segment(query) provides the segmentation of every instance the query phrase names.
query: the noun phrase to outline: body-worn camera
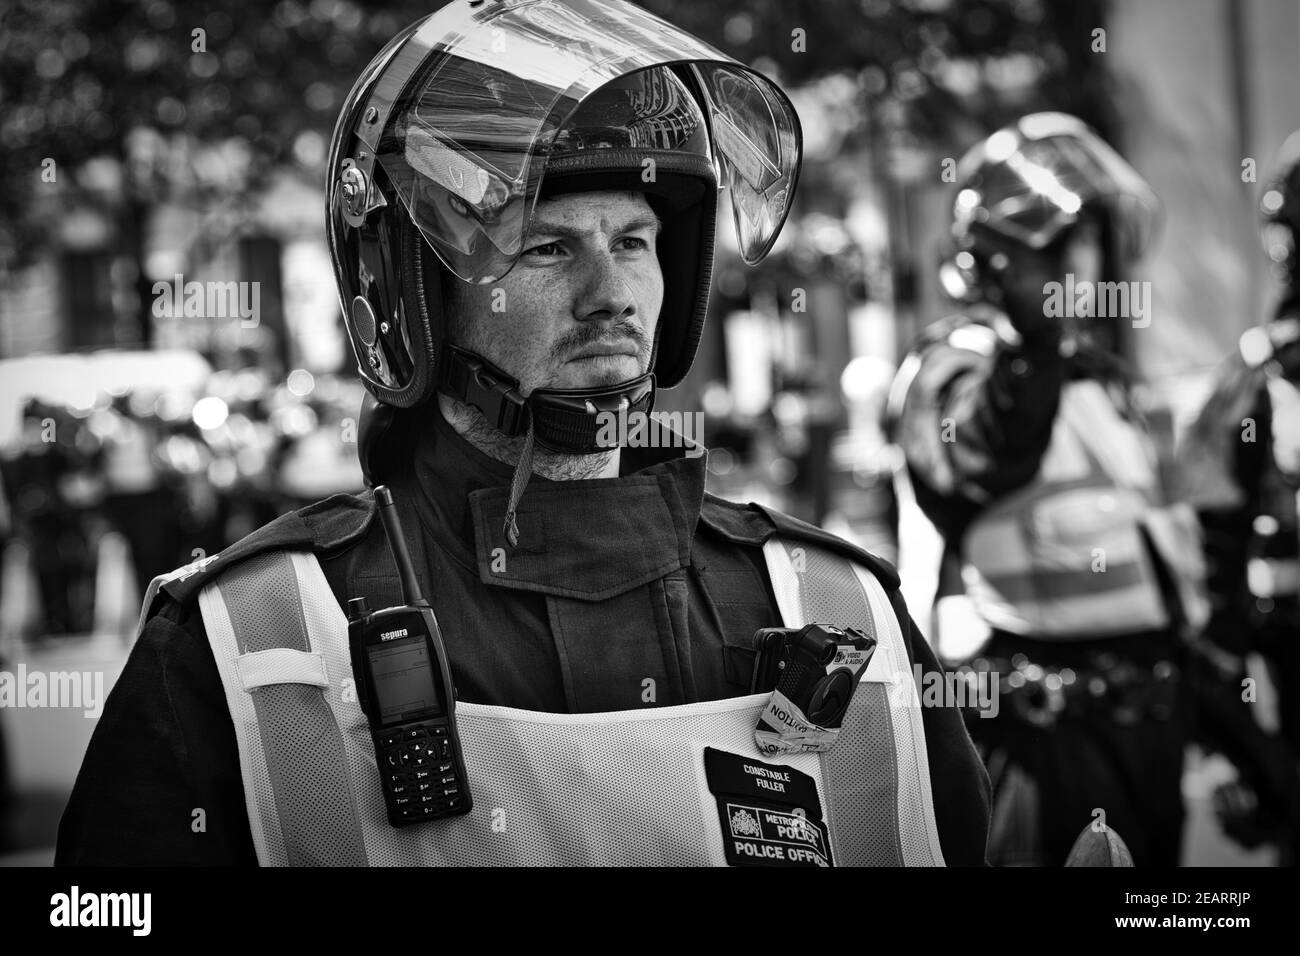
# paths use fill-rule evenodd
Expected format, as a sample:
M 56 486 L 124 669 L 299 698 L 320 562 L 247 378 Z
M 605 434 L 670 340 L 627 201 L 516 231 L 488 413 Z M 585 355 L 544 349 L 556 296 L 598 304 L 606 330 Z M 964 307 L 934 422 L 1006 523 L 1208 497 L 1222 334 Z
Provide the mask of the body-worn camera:
M 812 623 L 800 629 L 762 628 L 755 635 L 756 657 L 751 683 L 751 693 L 770 691 L 772 695 L 757 724 L 755 736 L 760 751 L 770 754 L 829 750 L 834 742 L 860 676 L 868 665 L 877 643 L 875 637 L 854 628 L 841 629 L 832 625 Z
M 404 605 L 371 611 L 363 597 L 348 601 L 350 651 L 359 700 L 370 726 L 389 821 L 395 828 L 470 811 L 472 805 L 455 718 L 455 690 L 438 624 L 429 603 L 421 595 L 388 487 L 380 486 L 374 490 L 380 514 L 399 573 Z

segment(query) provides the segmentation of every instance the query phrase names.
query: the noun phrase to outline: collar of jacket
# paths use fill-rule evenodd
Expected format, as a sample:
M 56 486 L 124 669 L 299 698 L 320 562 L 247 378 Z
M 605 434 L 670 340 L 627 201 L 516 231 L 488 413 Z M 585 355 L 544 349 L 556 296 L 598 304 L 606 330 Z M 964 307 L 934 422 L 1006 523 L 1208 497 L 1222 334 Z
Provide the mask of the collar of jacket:
M 518 546 L 512 548 L 505 539 L 503 527 L 514 467 L 489 457 L 455 432 L 435 409 L 413 445 L 410 470 L 394 477 L 393 487 L 412 498 L 426 537 L 432 537 L 451 558 L 474 570 L 486 585 L 595 601 L 604 600 L 688 565 L 704 495 L 706 458 L 687 458 L 682 448 L 623 448 L 620 475 L 615 478 L 557 482 L 533 475 L 517 507 Z
M 672 449 L 624 449 L 625 476 L 601 481 L 614 488 L 628 478 L 653 479 L 666 509 L 674 516 L 673 535 L 677 567 L 689 560 L 689 548 L 698 523 L 717 536 L 736 545 L 760 548 L 773 534 L 817 544 L 866 564 L 891 593 L 899 587 L 898 573 L 890 563 L 808 523 L 757 504 L 741 504 L 699 493 L 703 485 L 705 458 L 676 457 Z M 221 552 L 174 573 L 161 590 L 182 605 L 196 598 L 200 590 L 228 568 L 252 556 L 272 550 L 314 551 L 323 562 L 350 550 L 365 537 L 377 513 L 372 491 L 356 494 L 340 494 L 279 517 Z M 508 482 L 509 467 L 486 457 L 452 433 L 465 455 L 481 457 L 480 466 Z M 463 560 L 480 568 L 476 527 L 470 522 L 467 536 L 460 536 Z M 636 548 L 620 540 L 617 561 L 625 561 Z M 592 588 L 578 589 L 571 583 L 565 586 L 594 600 Z M 468 497 L 473 491 L 464 490 L 460 513 L 468 513 Z M 520 510 L 521 536 L 529 533 Z M 539 486 L 564 484 L 535 478 Z M 655 563 L 639 565 L 642 577 Z M 492 573 L 492 553 L 488 552 L 488 573 Z M 617 538 L 607 532 L 601 536 L 608 542 Z M 584 530 L 594 527 L 594 519 L 586 521 Z M 486 496 L 492 501 L 502 501 L 499 494 Z M 578 575 L 583 572 L 574 566 L 568 573 Z M 444 447 L 453 450 L 455 443 L 449 440 Z M 521 537 L 521 551 L 529 540 Z M 649 486 L 640 481 L 643 494 Z M 528 502 L 531 486 L 522 501 Z M 677 542 L 679 533 L 688 536 Z

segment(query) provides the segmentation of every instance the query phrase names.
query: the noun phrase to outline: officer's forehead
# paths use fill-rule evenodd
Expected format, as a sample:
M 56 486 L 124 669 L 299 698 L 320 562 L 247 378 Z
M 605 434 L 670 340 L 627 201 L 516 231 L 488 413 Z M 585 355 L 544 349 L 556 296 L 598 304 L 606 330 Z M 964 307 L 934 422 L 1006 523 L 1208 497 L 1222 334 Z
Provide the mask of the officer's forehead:
M 634 191 L 585 191 L 564 194 L 539 199 L 535 207 L 529 228 L 530 233 L 557 231 L 558 227 L 612 230 L 648 222 L 659 223 L 658 217 L 643 193 Z

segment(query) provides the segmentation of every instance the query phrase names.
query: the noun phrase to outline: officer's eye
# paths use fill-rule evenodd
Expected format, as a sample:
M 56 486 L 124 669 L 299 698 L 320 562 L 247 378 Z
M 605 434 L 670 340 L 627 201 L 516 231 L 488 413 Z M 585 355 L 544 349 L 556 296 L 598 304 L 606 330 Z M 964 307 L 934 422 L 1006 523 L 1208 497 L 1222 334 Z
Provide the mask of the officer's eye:
M 558 242 L 553 241 L 529 248 L 524 255 L 539 257 L 549 257 L 559 255 L 562 251 L 562 245 Z
M 650 242 L 644 238 L 637 236 L 624 236 L 618 242 L 626 244 L 623 248 L 639 250 L 649 250 L 651 247 Z

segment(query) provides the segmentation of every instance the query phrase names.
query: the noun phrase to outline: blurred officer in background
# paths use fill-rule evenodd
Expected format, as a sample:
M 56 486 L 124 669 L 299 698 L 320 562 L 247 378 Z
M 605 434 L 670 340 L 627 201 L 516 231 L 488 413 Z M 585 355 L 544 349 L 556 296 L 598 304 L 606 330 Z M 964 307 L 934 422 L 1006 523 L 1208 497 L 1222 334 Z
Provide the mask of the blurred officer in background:
M 63 407 L 31 397 L 22 412 L 22 432 L 15 447 L 8 449 L 0 461 L 10 502 L 14 536 L 25 544 L 36 577 L 44 616 L 38 631 L 52 635 L 87 633 L 91 630 L 93 579 L 93 562 L 85 518 L 102 500 L 102 480 L 98 479 L 97 444 L 85 434 L 80 422 Z
M 173 568 L 184 555 L 181 534 L 182 499 L 166 481 L 159 454 L 162 427 L 155 409 L 159 396 L 153 389 L 134 388 L 114 398 L 109 408 L 102 413 L 108 419 L 102 430 L 102 470 L 105 486 L 104 511 L 111 525 L 128 543 L 139 596 L 143 596 L 152 578 Z
M 1300 844 L 1300 783 L 1297 759 L 1300 749 L 1300 601 L 1300 519 L 1296 513 L 1300 488 L 1300 256 L 1300 134 L 1297 130 L 1282 147 L 1276 178 L 1266 187 L 1261 200 L 1263 245 L 1283 290 L 1271 320 L 1242 334 L 1238 350 L 1217 368 L 1209 398 L 1181 444 L 1178 474 L 1184 496 L 1196 506 L 1203 528 L 1211 611 L 1205 633 L 1220 679 L 1209 680 L 1200 723 L 1208 740 L 1229 756 L 1241 771 L 1241 787 L 1227 786 L 1218 794 L 1225 829 L 1250 846 L 1271 838 L 1282 847 L 1284 865 L 1294 865 Z M 1264 733 L 1255 718 L 1256 696 L 1246 683 L 1245 658 L 1254 652 L 1262 656 L 1277 696 L 1279 735 Z
M 256 368 L 216 371 L 207 382 L 204 395 L 195 403 L 191 415 L 196 431 L 174 433 L 187 442 L 177 442 L 183 460 L 197 457 L 185 444 L 196 437 L 201 443 L 199 482 L 205 481 L 215 493 L 216 500 L 205 504 L 212 509 L 211 526 L 204 529 L 207 538 L 215 528 L 221 547 L 233 543 L 282 513 L 276 488 L 275 458 L 279 438 L 271 419 L 272 385 L 267 371 Z M 220 548 L 206 549 L 210 555 Z
M 321 376 L 319 381 L 303 370 L 297 370 L 287 386 L 278 389 L 271 419 L 278 441 L 274 470 L 276 476 L 279 506 L 282 511 L 301 508 L 335 494 L 358 492 L 366 486 L 357 455 L 357 416 L 360 410 L 361 395 L 356 395 L 354 405 L 341 401 L 340 384 L 333 376 Z
M 366 69 L 344 106 L 331 148 L 327 202 L 329 237 L 348 328 L 371 399 L 359 446 L 368 478 L 391 489 L 422 587 L 439 619 L 455 683 L 475 814 L 396 830 L 387 823 L 369 728 L 350 687 L 345 602 L 363 597 L 373 609 L 403 603 L 373 493 L 337 496 L 281 518 L 207 562 L 158 583 L 142 632 L 100 719 L 59 832 L 58 863 L 711 863 L 726 857 L 702 741 L 715 741 L 737 787 L 759 758 L 752 730 L 761 707 L 748 697 L 756 629 L 794 618 L 843 617 L 875 632 L 882 676 L 846 693 L 855 729 L 823 756 L 825 805 L 836 817 L 837 862 L 983 863 L 988 782 L 956 708 L 918 708 L 909 666 L 938 667 L 903 605 L 892 568 L 841 540 L 771 510 L 728 503 L 704 494 L 705 458 L 673 441 L 610 448 L 600 440 L 601 411 L 648 412 L 656 385 L 676 386 L 691 367 L 707 304 L 719 187 L 729 189 L 739 245 L 752 264 L 769 251 L 787 214 L 801 159 L 799 122 L 788 99 L 769 80 L 634 5 L 616 0 L 513 5 L 456 1 L 401 33 Z M 462 797 L 437 790 L 402 811 Z M 191 830 L 194 807 L 205 808 L 204 833 Z
M 1098 818 L 1127 840 L 1137 865 L 1176 865 L 1183 815 L 1180 791 L 1185 733 L 1178 706 L 1179 628 L 1187 616 L 1178 585 L 1190 593 L 1195 567 L 1179 577 L 1179 540 L 1162 510 L 1154 453 L 1114 348 L 1114 326 L 1128 316 L 1104 316 L 1076 293 L 1116 274 L 1143 251 L 1158 216 L 1157 198 L 1133 169 L 1079 120 L 1062 113 L 1028 115 L 972 148 L 959 163 L 953 230 L 956 252 L 944 269 L 945 286 L 967 303 L 963 311 L 928 327 L 902 364 L 891 395 L 892 435 L 902 450 L 913 498 L 944 539 L 939 596 L 962 595 L 975 613 L 963 628 L 989 634 L 983 650 L 963 652 L 974 668 L 1000 674 L 1000 713 L 970 722 L 971 731 L 985 747 L 996 794 L 989 857 L 994 864 L 1061 864 L 1081 825 Z

